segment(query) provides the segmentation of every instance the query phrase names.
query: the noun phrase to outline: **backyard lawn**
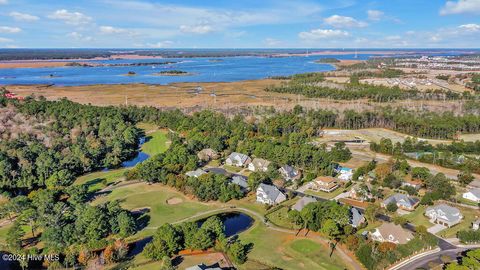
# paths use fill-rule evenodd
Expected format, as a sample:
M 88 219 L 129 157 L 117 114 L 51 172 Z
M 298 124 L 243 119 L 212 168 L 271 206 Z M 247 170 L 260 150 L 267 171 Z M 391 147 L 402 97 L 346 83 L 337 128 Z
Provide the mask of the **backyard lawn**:
M 303 238 L 295 237 L 289 234 L 268 229 L 263 223 L 256 222 L 254 226 L 248 230 L 240 234 L 240 239 L 246 243 L 253 243 L 253 248 L 248 257 L 251 261 L 266 265 L 279 267 L 286 270 L 310 269 L 327 270 L 344 269 L 347 267 L 335 253 L 330 259 L 329 254 L 329 249 L 313 240 Z M 253 268 L 248 268 L 251 263 L 249 261 L 246 265 L 239 265 L 238 269 L 243 270 L 249 270 Z
M 433 226 L 433 224 L 429 222 L 429 220 L 424 214 L 427 206 L 423 205 L 419 205 L 414 211 L 409 214 L 402 216 L 405 218 L 411 223 L 417 226 L 423 225 L 427 228 L 429 228 Z
M 342 187 L 340 187 L 335 190 L 329 193 L 327 192 L 319 191 L 315 191 L 308 189 L 304 192 L 307 194 L 308 194 L 320 197 L 326 199 L 331 199 L 337 196 L 345 191 L 346 190 Z

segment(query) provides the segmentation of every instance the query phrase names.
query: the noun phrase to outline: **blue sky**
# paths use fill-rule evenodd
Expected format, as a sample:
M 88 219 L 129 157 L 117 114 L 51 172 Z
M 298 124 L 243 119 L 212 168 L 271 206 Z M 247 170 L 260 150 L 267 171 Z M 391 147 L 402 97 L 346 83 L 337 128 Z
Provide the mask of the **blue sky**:
M 362 0 L 249 0 L 233 1 L 187 0 L 181 1 L 137 0 L 0 0 L 0 48 L 201 48 L 432 48 L 478 48 L 480 43 L 480 0 L 378 0 L 374 1 Z

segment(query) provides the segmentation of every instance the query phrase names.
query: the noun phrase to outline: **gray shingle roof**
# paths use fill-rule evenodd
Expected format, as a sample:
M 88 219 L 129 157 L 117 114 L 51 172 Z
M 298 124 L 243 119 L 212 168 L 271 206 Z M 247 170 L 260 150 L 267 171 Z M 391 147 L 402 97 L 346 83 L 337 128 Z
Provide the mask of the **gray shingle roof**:
M 240 153 L 236 152 L 232 152 L 229 156 L 229 158 L 233 161 L 237 161 L 243 164 L 246 162 L 249 157 L 247 155 Z
M 364 217 L 356 208 L 352 207 L 351 210 L 352 216 L 351 220 L 351 224 L 355 227 L 357 227 L 364 221 Z
M 264 184 L 265 183 L 261 183 L 259 186 L 259 188 L 260 188 L 265 192 L 269 199 L 270 199 L 273 201 L 275 201 L 281 192 L 276 186 Z
M 462 217 L 459 209 L 456 208 L 448 205 L 446 204 L 439 204 L 439 205 L 427 207 L 426 212 L 428 212 L 432 210 L 436 211 L 437 213 L 442 212 L 445 217 L 448 221 L 452 222 L 459 221 L 461 218 Z
M 478 198 L 480 198 L 480 188 L 477 188 L 469 190 L 469 192 L 476 196 Z
M 418 198 L 412 197 L 410 197 L 404 194 L 398 193 L 392 195 L 383 201 L 384 205 L 387 205 L 393 202 L 397 204 L 401 205 L 405 207 L 410 208 L 412 207 L 419 201 Z
M 240 186 L 243 188 L 247 189 L 248 188 L 248 184 L 247 179 L 245 176 L 239 175 L 234 175 L 231 182 Z

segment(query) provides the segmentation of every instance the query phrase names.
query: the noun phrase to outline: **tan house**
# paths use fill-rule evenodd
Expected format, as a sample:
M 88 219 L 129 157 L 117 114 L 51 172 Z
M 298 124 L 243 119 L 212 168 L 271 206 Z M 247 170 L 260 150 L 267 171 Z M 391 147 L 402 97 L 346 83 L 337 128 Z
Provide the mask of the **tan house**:
M 269 166 L 271 162 L 267 160 L 259 158 L 254 158 L 251 163 L 248 164 L 248 169 L 253 172 L 267 172 L 268 170 L 268 166 Z
M 371 234 L 371 238 L 376 241 L 383 242 L 389 242 L 397 244 L 405 244 L 414 238 L 413 234 L 399 225 L 395 225 L 394 223 L 383 223 L 380 227 L 376 228 L 374 232 Z
M 198 158 L 203 161 L 208 161 L 220 158 L 218 152 L 210 148 L 206 148 L 208 149 L 204 149 L 198 152 L 197 155 Z
M 310 189 L 316 191 L 332 192 L 333 191 L 337 188 L 339 187 L 337 181 L 334 177 L 328 176 L 320 176 L 315 179 L 315 180 L 311 182 Z

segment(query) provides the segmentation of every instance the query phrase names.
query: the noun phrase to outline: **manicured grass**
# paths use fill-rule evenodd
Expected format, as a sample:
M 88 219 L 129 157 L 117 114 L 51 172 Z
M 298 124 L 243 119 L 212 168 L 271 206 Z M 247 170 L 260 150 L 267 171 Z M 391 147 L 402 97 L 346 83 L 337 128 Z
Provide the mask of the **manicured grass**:
M 244 168 L 234 166 L 226 165 L 224 165 L 223 168 L 228 171 L 233 173 L 237 173 L 239 172 Z
M 86 184 L 88 187 L 88 191 L 92 192 L 100 190 L 104 188 L 110 184 L 115 182 L 124 180 L 124 174 L 129 168 L 123 168 L 119 169 L 105 171 L 95 172 L 79 177 L 75 180 L 74 185 L 79 185 Z
M 120 200 L 122 206 L 127 209 L 134 209 L 149 208 L 148 216 L 150 216 L 147 227 L 158 227 L 165 223 L 171 223 L 191 216 L 202 212 L 217 208 L 218 206 L 214 204 L 208 204 L 189 199 L 179 192 L 159 184 L 151 185 L 143 183 L 122 187 L 116 189 L 106 196 L 98 198 L 92 204 L 98 204 L 114 200 Z M 154 232 L 155 228 L 152 228 L 139 233 L 139 235 L 144 236 L 149 235 Z M 166 200 L 177 198 L 182 201 L 177 204 L 168 204 Z
M 240 239 L 246 243 L 253 243 L 253 250 L 248 254 L 249 260 L 266 265 L 279 267 L 286 270 L 310 269 L 327 270 L 344 269 L 349 266 L 344 264 L 340 258 L 334 253 L 330 259 L 329 254 L 329 249 L 313 240 L 300 238 L 285 233 L 272 230 L 267 228 L 261 222 L 256 222 L 254 226 L 248 230 L 240 234 Z M 250 264 L 248 263 L 243 265 L 239 265 L 237 269 L 244 270 L 250 270 L 253 268 L 248 268 Z M 313 252 L 306 254 L 299 250 L 310 250 Z
M 288 216 L 288 213 L 292 205 L 294 205 L 299 199 L 298 197 L 291 200 L 282 203 L 282 207 L 281 207 L 274 211 L 267 214 L 266 216 L 270 222 L 277 226 L 289 229 L 298 229 L 301 227 L 291 222 Z
M 168 148 L 169 145 L 167 136 L 167 132 L 163 130 L 159 130 L 151 133 L 147 133 L 146 136 L 146 142 L 141 146 L 141 150 L 147 154 L 151 156 L 161 153 L 165 152 Z
M 308 239 L 301 239 L 293 241 L 290 245 L 290 246 L 294 251 L 305 254 L 308 254 L 319 251 L 322 247 L 321 245 Z
M 461 194 L 457 197 L 457 201 L 460 203 L 473 206 L 477 206 L 478 207 L 479 205 L 480 204 L 470 200 L 468 200 L 462 197 L 462 194 Z
M 433 226 L 433 224 L 429 222 L 428 218 L 424 215 L 426 207 L 428 206 L 423 205 L 419 205 L 412 213 L 402 216 L 405 218 L 411 223 L 417 226 L 423 225 L 427 228 L 429 228 Z
M 337 196 L 345 191 L 346 190 L 342 187 L 340 187 L 335 190 L 329 193 L 327 192 L 319 191 L 315 191 L 308 189 L 304 192 L 307 194 L 313 195 L 326 199 L 331 199 Z
M 455 205 L 460 211 L 464 217 L 462 221 L 458 224 L 450 228 L 448 228 L 440 232 L 439 235 L 446 238 L 456 237 L 456 233 L 461 230 L 466 230 L 471 229 L 471 226 L 472 222 L 476 220 L 480 214 L 480 211 L 477 209 L 465 208 L 467 207 L 461 207 L 457 205 Z

